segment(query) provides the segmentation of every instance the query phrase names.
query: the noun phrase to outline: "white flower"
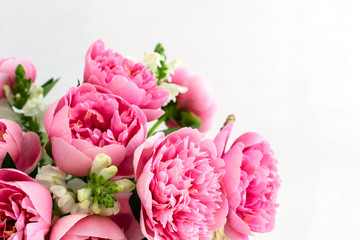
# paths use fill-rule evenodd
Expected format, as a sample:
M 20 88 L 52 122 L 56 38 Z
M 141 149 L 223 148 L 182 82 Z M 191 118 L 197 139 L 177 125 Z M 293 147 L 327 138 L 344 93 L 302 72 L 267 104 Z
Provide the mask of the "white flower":
M 118 171 L 117 167 L 115 166 L 111 166 L 107 168 L 103 168 L 99 173 L 100 176 L 104 176 L 102 177 L 106 180 L 108 180 L 114 176 L 115 176 L 115 175 Z
M 25 116 L 39 116 L 40 120 L 44 113 L 47 108 L 47 106 L 44 101 L 43 92 L 43 88 L 34 84 L 32 84 L 29 91 L 30 96 L 25 105 L 23 106 L 22 111 L 23 111 Z
M 71 189 L 75 192 L 76 192 L 80 189 L 81 189 L 86 186 L 86 184 L 82 179 L 78 178 L 74 178 L 70 180 L 67 183 L 67 187 Z
M 75 199 L 75 195 L 73 193 L 69 192 L 68 191 L 65 195 L 59 198 L 58 197 L 57 203 L 62 213 L 70 213 L 74 207 L 76 207 Z
M 37 174 L 36 179 L 36 181 L 44 186 L 49 190 L 51 185 L 58 185 L 66 187 L 65 178 L 66 180 L 66 174 L 62 172 L 56 167 L 49 165 L 47 165 L 42 167 L 39 174 Z
M 165 104 L 163 105 L 167 105 L 170 101 L 176 101 L 176 95 L 177 97 L 179 93 L 184 93 L 188 90 L 187 88 L 176 84 L 164 82 L 161 82 L 161 86 L 162 86 L 170 93 L 169 98 Z
M 50 188 L 50 192 L 53 193 L 54 198 L 60 198 L 66 194 L 67 192 L 67 188 L 63 186 L 59 185 L 51 185 Z
M 103 153 L 101 153 L 96 156 L 92 164 L 91 171 L 91 172 L 98 173 L 103 169 L 111 165 L 111 158 L 107 155 Z
M 135 188 L 135 184 L 133 182 L 128 179 L 121 179 L 114 182 L 119 186 L 119 191 L 122 192 L 132 192 Z
M 99 214 L 103 216 L 109 216 L 118 214 L 120 211 L 121 207 L 118 201 L 114 202 L 114 207 L 110 208 L 107 208 L 103 205 L 102 204 L 100 208 L 100 212 Z
M 168 68 L 166 72 L 167 74 L 167 76 L 165 78 L 169 81 L 167 82 L 171 82 L 171 80 L 172 80 L 170 75 L 174 73 L 177 67 L 179 67 L 181 64 L 181 60 L 179 59 L 175 59 L 174 61 L 167 65 Z
M 82 188 L 77 191 L 77 197 L 80 202 L 84 202 L 85 201 L 90 200 L 92 192 L 91 189 L 86 188 Z
M 144 58 L 143 60 L 145 64 L 153 73 L 156 72 L 158 66 L 160 66 L 160 61 L 164 60 L 164 56 L 160 55 L 159 53 L 153 52 L 145 52 L 144 54 Z

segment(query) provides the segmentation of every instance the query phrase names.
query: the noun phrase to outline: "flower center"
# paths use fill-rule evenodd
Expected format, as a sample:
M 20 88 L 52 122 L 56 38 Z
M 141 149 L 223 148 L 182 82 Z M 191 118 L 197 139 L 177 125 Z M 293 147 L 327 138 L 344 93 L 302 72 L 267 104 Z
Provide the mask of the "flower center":
M 4 143 L 6 142 L 4 136 L 5 133 L 6 135 L 6 129 L 7 129 L 5 124 L 1 123 L 0 124 L 0 142 L 4 142 Z
M 15 225 L 16 221 L 7 217 L 0 213 L 0 239 L 9 239 L 12 234 L 16 232 L 16 230 Z

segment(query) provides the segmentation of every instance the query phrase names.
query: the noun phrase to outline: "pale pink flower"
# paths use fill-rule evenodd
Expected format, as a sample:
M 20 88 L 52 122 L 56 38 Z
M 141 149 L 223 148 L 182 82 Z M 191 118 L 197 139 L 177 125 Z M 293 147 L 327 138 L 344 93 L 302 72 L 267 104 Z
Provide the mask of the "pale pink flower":
M 276 165 L 277 161 L 274 157 L 269 144 L 261 135 L 253 132 L 246 133 L 237 138 L 229 150 L 224 152 L 231 130 L 233 124 L 228 124 L 216 137 L 214 141 L 218 149 L 218 152 L 223 152 L 222 156 L 226 165 L 226 174 L 224 178 L 224 182 L 229 204 L 229 211 L 225 228 L 225 234 L 231 239 L 248 239 L 248 235 L 252 235 L 251 231 L 256 232 L 269 232 L 274 228 L 276 208 L 279 205 L 275 202 L 280 185 L 280 181 Z
M 143 110 L 147 118 L 147 121 L 151 121 L 160 117 L 164 113 L 160 108 L 167 100 L 169 96 L 169 92 L 162 87 L 157 85 L 157 79 L 153 76 L 148 68 L 143 63 L 135 63 L 129 59 L 123 57 L 116 52 L 110 49 L 105 50 L 103 41 L 98 40 L 90 46 L 86 56 L 84 76 L 84 82 L 86 82 L 105 87 L 110 90 L 115 94 L 122 97 L 128 102 L 137 106 Z
M 187 110 L 192 112 L 200 118 L 202 122 L 199 131 L 204 133 L 209 130 L 212 124 L 214 115 L 217 109 L 217 101 L 215 95 L 211 86 L 209 82 L 205 79 L 199 76 L 195 75 L 185 68 L 178 68 L 172 76 L 172 83 L 179 85 L 188 89 L 185 93 L 180 93 L 176 98 L 178 104 L 178 108 L 182 110 Z M 173 121 L 171 119 L 169 123 L 171 127 L 177 124 Z
M 69 215 L 61 218 L 56 222 L 51 231 L 50 240 L 83 240 L 88 239 L 99 240 L 103 239 L 112 240 L 126 240 L 125 236 L 121 229 L 112 221 L 109 218 L 95 215 L 78 214 L 76 215 Z
M 32 82 L 34 82 L 36 78 L 36 70 L 33 64 L 29 61 L 25 59 L 21 58 L 10 58 L 6 59 L 0 59 L 0 99 L 6 96 L 3 90 L 3 86 L 8 85 L 12 90 L 12 88 L 14 84 L 15 71 L 19 64 L 21 64 L 24 68 L 26 73 L 26 77 L 31 79 Z
M 55 161 L 60 170 L 71 175 L 82 176 L 87 176 L 91 168 L 93 160 L 99 153 L 104 153 L 110 157 L 113 165 L 118 167 L 120 175 L 133 175 L 133 170 L 132 159 L 134 150 L 145 141 L 146 135 L 146 118 L 144 114 L 137 106 L 129 104 L 122 98 L 112 94 L 104 88 L 86 83 L 76 88 L 71 88 L 65 96 L 50 106 L 45 115 L 44 121 L 45 127 L 52 145 L 52 153 Z
M 0 118 L 0 167 L 7 152 L 11 156 L 17 168 L 18 169 L 28 174 L 34 170 L 41 159 L 43 154 L 43 150 L 38 135 L 33 132 L 27 132 L 24 136 L 20 127 L 17 123 L 7 119 Z
M 142 204 L 140 220 L 141 231 L 149 239 L 212 239 L 211 231 L 221 228 L 225 223 L 225 217 L 228 211 L 228 206 L 221 182 L 224 175 L 224 161 L 218 157 L 217 150 L 212 140 L 208 139 L 202 139 L 203 135 L 197 130 L 189 128 L 183 128 L 165 137 L 163 133 L 159 133 L 150 138 L 135 151 L 134 160 L 135 177 L 137 181 L 137 191 Z
M 50 194 L 47 189 L 25 174 L 17 170 L 11 169 L 0 169 L 0 239 L 4 239 L 15 240 L 19 239 L 39 240 L 43 240 L 49 229 L 51 224 L 52 200 Z

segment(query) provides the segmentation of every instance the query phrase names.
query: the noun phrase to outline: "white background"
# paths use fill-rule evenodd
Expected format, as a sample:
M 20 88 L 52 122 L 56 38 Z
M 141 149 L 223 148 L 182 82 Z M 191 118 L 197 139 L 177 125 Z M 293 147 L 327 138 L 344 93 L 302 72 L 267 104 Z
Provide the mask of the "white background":
M 96 1 L 6 1 L 0 0 L 0 57 L 23 57 L 32 61 L 38 69 L 37 83 L 41 83 L 52 77 L 61 77 L 61 81 L 48 101 L 52 101 L 62 96 L 70 86 L 76 86 L 77 79 L 82 80 L 85 53 L 92 42 L 100 38 L 104 40 L 107 48 L 113 48 L 124 55 L 128 54 L 140 58 L 144 51 L 151 51 L 158 41 L 163 43 L 169 59 L 181 58 L 184 66 L 191 68 L 196 74 L 206 77 L 212 84 L 219 101 L 219 107 L 214 126 L 207 136 L 214 137 L 229 112 L 236 114 L 237 120 L 232 139 L 247 131 L 258 131 L 270 141 L 278 159 L 282 181 L 276 227 L 272 233 L 258 234 L 250 239 L 266 240 L 280 240 L 359 239 L 360 216 L 360 110 L 360 16 L 357 1 L 314 0 L 296 1 L 187 1 Z

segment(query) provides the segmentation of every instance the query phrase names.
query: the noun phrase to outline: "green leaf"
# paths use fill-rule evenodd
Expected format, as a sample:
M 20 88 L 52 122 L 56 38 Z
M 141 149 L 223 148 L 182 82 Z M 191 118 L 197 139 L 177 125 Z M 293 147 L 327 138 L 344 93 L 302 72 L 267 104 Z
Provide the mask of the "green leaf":
M 49 92 L 56 84 L 60 79 L 59 78 L 54 80 L 52 77 L 51 79 L 50 79 L 40 87 L 44 88 L 43 89 L 43 96 L 45 97 Z
M 30 177 L 35 179 L 35 178 L 38 173 L 38 167 L 36 167 L 33 172 L 32 171 L 29 175 Z
M 52 152 L 52 144 L 49 140 L 45 146 L 45 150 L 48 156 L 53 159 Z
M 3 160 L 1 167 L 2 168 L 9 168 L 16 169 L 16 166 L 14 162 L 9 153 L 8 152 Z
M 196 115 L 192 112 L 188 111 L 181 111 L 181 121 L 185 127 L 199 128 L 201 125 L 201 119 Z
M 129 199 L 129 204 L 131 208 L 133 214 L 135 218 L 139 223 L 140 219 L 140 214 L 141 206 L 141 202 L 136 190 L 134 190 L 133 193 Z
M 163 131 L 166 136 L 173 132 L 178 130 L 182 128 L 180 127 L 173 127 L 175 128 L 170 128 L 162 131 L 162 133 Z

